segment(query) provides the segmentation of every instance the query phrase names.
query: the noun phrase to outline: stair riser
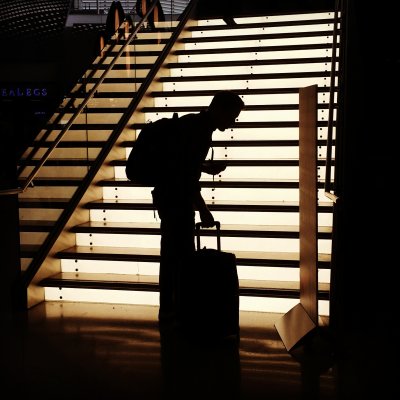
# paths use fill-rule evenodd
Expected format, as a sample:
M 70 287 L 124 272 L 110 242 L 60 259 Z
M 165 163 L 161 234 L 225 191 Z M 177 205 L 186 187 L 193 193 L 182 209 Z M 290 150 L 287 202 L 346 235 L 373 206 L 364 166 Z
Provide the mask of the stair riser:
M 89 168 L 84 166 L 80 167 L 79 166 L 73 167 L 62 165 L 58 166 L 43 166 L 37 174 L 36 177 L 39 178 L 79 178 L 83 179 L 87 175 Z M 27 167 L 24 172 L 21 176 L 21 178 L 27 178 L 32 171 L 34 167 Z
M 148 73 L 148 69 L 136 69 L 135 66 L 134 58 L 125 58 L 125 65 L 123 63 L 124 69 L 118 69 L 112 70 L 107 74 L 107 78 L 119 78 L 123 79 L 134 78 L 145 78 Z M 94 78 L 101 78 L 104 72 L 105 71 L 95 71 L 91 77 Z
M 60 143 L 61 147 L 65 142 L 76 141 L 81 141 L 86 143 L 88 142 L 95 141 L 99 142 L 108 140 L 111 134 L 112 134 L 112 130 L 101 130 L 101 129 L 94 131 L 90 131 L 86 130 L 69 130 L 65 135 L 62 142 Z M 56 140 L 61 131 L 61 130 L 54 129 L 48 136 L 46 130 L 42 130 L 38 135 L 37 140 L 41 139 L 46 133 L 47 141 L 51 142 Z M 54 149 L 55 152 L 60 149 Z
M 127 247 L 144 248 L 156 248 L 160 246 L 160 235 L 154 235 L 118 234 L 76 233 L 76 245 L 81 246 Z M 299 253 L 299 238 L 290 239 L 284 238 L 259 238 L 251 237 L 242 237 L 238 238 L 226 237 L 221 238 L 222 244 L 222 248 L 226 251 L 265 251 L 270 252 L 274 251 L 281 252 L 288 252 Z M 330 253 L 330 240 L 318 240 L 318 248 L 321 253 Z M 204 237 L 201 241 L 201 247 L 216 248 L 216 238 Z M 35 237 L 31 235 L 32 239 Z
M 52 209 L 44 208 L 20 208 L 19 214 L 19 218 L 21 221 L 28 220 L 39 220 L 37 221 L 44 220 L 57 221 L 60 216 L 62 212 L 62 210 L 58 209 L 50 210 Z
M 123 114 L 119 112 L 113 113 L 112 111 L 107 113 L 82 113 L 75 119 L 74 123 L 81 124 L 118 124 Z M 69 112 L 65 112 L 62 119 L 61 119 L 60 123 L 67 124 L 73 115 L 73 113 Z M 54 117 L 50 119 L 50 123 L 54 121 L 58 118 L 58 114 L 54 114 Z
M 288 59 L 288 60 L 300 58 L 314 58 L 325 57 L 330 58 L 332 52 L 329 44 L 326 44 L 326 48 L 311 50 L 292 50 L 288 51 L 282 50 L 275 50 L 268 46 L 263 49 L 258 45 L 254 48 L 249 50 L 248 52 L 243 52 L 241 48 L 239 53 L 232 49 L 230 53 L 224 52 L 207 55 L 200 53 L 196 53 L 196 49 L 190 52 L 187 49 L 188 54 L 178 54 L 178 62 L 183 63 L 210 61 L 216 62 L 239 61 L 249 61 L 270 60 L 274 58 L 281 59 Z
M 224 188 L 218 188 L 214 189 L 210 188 L 202 188 L 202 195 L 208 202 L 228 200 L 231 201 L 247 201 L 250 197 L 252 201 L 266 201 L 279 202 L 283 201 L 292 202 L 299 202 L 299 189 L 263 189 L 258 188 L 246 189 Z M 152 187 L 135 188 L 123 187 L 105 187 L 103 190 L 103 195 L 105 200 L 115 200 L 119 199 L 130 200 L 141 200 L 145 199 L 150 201 L 152 197 L 151 196 Z M 318 200 L 325 202 L 326 198 L 323 189 L 318 189 Z
M 124 53 L 121 58 L 117 59 L 115 65 L 126 65 L 127 62 L 131 62 L 135 64 L 136 65 L 148 64 L 152 64 L 156 61 L 158 57 L 155 55 L 149 56 L 141 55 L 137 55 L 137 50 L 136 52 L 134 48 L 132 51 L 132 45 L 130 45 L 130 53 L 126 54 Z M 107 57 L 103 59 L 104 61 L 104 65 L 110 65 L 112 61 L 113 63 L 114 58 L 112 57 Z M 91 71 L 89 68 L 88 72 Z
M 77 301 L 81 302 L 121 304 L 152 305 L 159 306 L 159 292 L 128 291 L 118 290 L 108 290 L 92 289 L 86 290 L 65 288 L 61 289 L 55 288 L 45 288 L 45 297 L 46 301 Z M 269 312 L 286 313 L 298 303 L 298 299 L 265 298 L 245 296 L 240 296 L 240 305 L 239 310 L 244 311 Z M 319 300 L 319 314 L 322 316 L 329 316 L 329 306 L 327 301 Z
M 184 68 L 179 69 L 175 68 L 171 69 L 171 77 L 199 76 L 228 75 L 266 74 L 276 73 L 278 67 L 279 69 L 279 73 L 301 72 L 330 71 L 331 67 L 331 63 L 327 61 L 328 62 L 320 63 L 288 64 L 286 65 L 283 60 L 282 65 L 259 65 L 231 66 L 227 65 L 212 67 L 193 67 L 191 68 L 187 66 Z M 125 75 L 121 74 L 122 78 Z
M 102 274 L 113 274 L 142 276 L 144 282 L 148 276 L 158 277 L 159 273 L 159 262 L 149 262 L 102 260 L 61 259 L 61 266 L 62 272 L 71 273 L 91 273 L 95 271 Z M 251 266 L 252 265 L 238 265 L 237 269 L 239 281 L 245 286 L 246 280 L 263 281 L 272 281 L 289 282 L 298 284 L 299 280 L 299 268 Z M 318 269 L 318 283 L 330 284 L 330 273 L 329 269 Z
M 320 44 L 327 45 L 332 43 L 332 37 L 320 36 L 308 37 L 304 38 L 299 36 L 298 38 L 280 38 L 272 39 L 266 38 L 257 40 L 257 39 L 228 40 L 224 42 L 200 41 L 192 43 L 185 43 L 185 50 L 205 50 L 224 49 L 228 48 L 232 49 L 236 48 L 239 49 L 248 47 L 253 48 L 271 46 L 269 47 L 278 46 L 309 45 Z
M 282 122 L 289 121 L 299 121 L 299 110 L 273 110 L 251 111 L 243 110 L 240 114 L 236 121 L 237 122 L 274 122 L 278 121 Z M 165 112 L 149 112 L 145 113 L 145 121 L 153 121 L 165 117 L 172 117 L 172 112 L 169 108 L 165 108 Z M 326 110 L 318 110 L 318 120 L 321 121 L 326 116 L 327 112 Z M 190 113 L 190 111 L 185 111 L 177 113 L 181 116 Z M 104 115 L 101 121 L 105 123 L 108 122 L 104 120 Z M 116 116 L 112 116 L 109 118 L 113 118 Z M 197 110 L 192 112 L 198 112 Z M 215 132 L 218 133 L 218 130 Z M 218 137 L 217 135 L 214 136 Z
M 273 94 L 252 94 L 252 93 L 241 95 L 242 98 L 246 106 L 253 105 L 267 105 L 290 104 L 298 104 L 299 96 L 297 92 L 293 93 Z M 168 107 L 191 106 L 205 107 L 209 105 L 212 99 L 212 95 L 196 96 L 184 96 L 183 94 L 180 96 L 159 96 L 155 97 L 155 107 Z M 319 103 L 327 103 L 328 99 L 328 92 L 324 93 L 318 93 L 317 99 Z
M 214 218 L 226 224 L 236 224 L 239 220 L 243 223 L 265 225 L 298 225 L 299 221 L 299 216 L 298 212 L 287 213 L 283 212 L 256 212 L 222 211 L 212 211 Z M 154 214 L 153 210 L 90 210 L 90 217 L 91 221 L 118 222 L 142 222 L 146 223 L 159 221 L 158 216 Z M 318 215 L 319 225 L 322 226 L 332 226 L 332 213 L 321 213 Z
M 243 167 L 229 166 L 226 170 L 222 172 L 215 177 L 215 181 L 223 181 L 236 180 L 240 181 L 251 180 L 271 180 L 275 179 L 280 180 L 294 180 L 298 179 L 299 173 L 299 168 L 297 167 L 274 166 L 270 167 Z M 118 179 L 126 179 L 125 167 L 115 167 L 115 177 Z M 212 177 L 205 176 L 201 181 L 213 181 Z M 323 177 L 325 173 L 325 168 L 320 168 L 319 172 Z
M 255 77 L 251 80 L 246 77 L 240 79 L 230 80 L 229 77 L 227 79 L 213 80 L 205 78 L 200 81 L 188 81 L 176 79 L 174 82 L 163 82 L 163 88 L 167 91 L 200 90 L 211 87 L 215 90 L 235 90 L 256 89 L 261 88 L 268 89 L 297 88 L 310 86 L 316 84 L 319 86 L 327 85 L 329 77 L 323 78 L 315 77 L 295 78 L 291 79 L 285 78 L 263 79 Z M 123 91 L 120 84 L 117 91 Z
M 87 107 L 91 109 L 100 108 L 125 107 L 128 107 L 132 99 L 130 98 L 103 98 L 95 97 L 87 102 Z M 85 98 L 74 98 L 74 105 L 77 109 L 81 105 Z M 70 98 L 66 98 L 66 99 L 60 108 L 66 107 Z
M 121 160 L 129 155 L 128 139 L 134 141 L 143 122 L 171 115 L 176 110 L 180 115 L 201 110 L 211 102 L 211 94 L 191 96 L 190 90 L 208 91 L 224 89 L 245 91 L 243 98 L 247 107 L 238 118 L 239 127 L 216 133 L 214 140 L 227 142 L 214 145 L 215 159 L 232 160 L 232 165 L 213 180 L 205 175 L 202 179 L 202 193 L 216 219 L 224 225 L 249 224 L 265 227 L 267 237 L 260 238 L 256 227 L 231 227 L 233 233 L 229 236 L 229 228 L 222 232 L 221 242 L 223 250 L 237 253 L 238 271 L 241 293 L 240 310 L 285 313 L 299 302 L 299 240 L 296 228 L 299 224 L 299 171 L 298 88 L 317 84 L 322 92 L 318 92 L 318 140 L 326 141 L 329 93 L 331 24 L 327 22 L 284 27 L 284 21 L 310 19 L 311 15 L 297 16 L 288 15 L 243 19 L 239 22 L 263 21 L 267 25 L 250 29 L 231 29 L 220 21 L 198 21 L 207 26 L 217 23 L 222 25 L 211 30 L 193 27 L 193 38 L 182 38 L 175 48 L 177 53 L 167 60 L 173 68 L 161 70 L 152 88 L 162 92 L 154 97 L 156 109 L 150 95 L 140 106 L 122 133 L 121 144 L 116 145 L 99 174 L 102 179 L 94 189 L 103 190 L 104 205 L 101 200 L 84 206 L 91 221 L 110 222 L 109 229 L 87 224 L 74 228 L 77 248 L 66 249 L 58 254 L 64 275 L 49 277 L 45 283 L 45 300 L 158 305 L 158 284 L 160 235 L 158 231 L 135 230 L 128 223 L 117 229 L 112 223 L 127 222 L 160 224 L 151 204 L 151 188 L 140 188 L 126 181 L 125 166 Z M 58 180 L 50 184 L 46 177 L 83 177 L 87 171 L 86 160 L 97 156 L 117 123 L 139 89 L 147 73 L 145 63 L 154 64 L 154 55 L 134 57 L 133 51 L 161 51 L 165 42 L 156 45 L 157 38 L 170 37 L 169 32 L 138 35 L 153 40 L 143 44 L 130 45 L 88 104 L 87 111 L 77 118 L 60 147 L 52 153 L 53 162 L 42 168 L 28 197 L 71 197 L 80 182 Z M 320 299 L 327 299 L 330 280 L 329 262 L 332 242 L 325 233 L 318 238 Z M 332 225 L 332 209 L 323 204 L 327 202 L 322 186 L 325 170 L 326 147 L 324 142 L 319 148 L 319 180 L 318 199 L 321 203 L 318 222 L 326 233 Z M 110 54 L 105 64 L 91 67 L 85 74 L 89 83 L 79 82 L 74 91 L 83 90 L 73 104 L 78 108 L 83 100 L 82 93 L 89 92 L 113 58 Z M 21 244 L 28 245 L 41 244 L 46 238 L 48 225 L 44 223 L 35 230 L 26 223 L 21 232 Z M 25 208 L 19 213 L 27 221 L 37 219 L 46 211 L 56 218 L 61 209 L 33 203 L 33 209 Z M 69 110 L 58 122 L 58 112 L 51 119 L 57 123 L 57 134 L 73 114 L 67 97 L 61 106 Z M 200 245 L 215 249 L 215 237 L 203 235 Z M 35 249 L 25 245 L 22 262 L 24 268 Z M 328 315 L 329 301 L 320 300 L 320 315 Z M 114 56 L 124 42 L 120 39 L 118 44 L 112 47 Z M 275 94 L 259 94 L 268 88 L 277 89 Z M 242 140 L 271 142 L 250 144 L 236 142 Z M 282 21 L 282 26 L 271 26 L 272 21 Z M 307 43 L 314 47 L 310 52 L 303 49 Z M 52 267 L 59 260 L 46 260 Z M 284 140 L 296 140 L 286 147 Z M 303 50 L 288 51 L 296 45 Z M 164 96 L 162 90 L 175 93 Z M 53 132 L 48 140 L 57 140 Z M 32 165 L 25 171 L 25 177 L 32 169 Z M 297 63 L 299 57 L 308 59 Z M 175 65 L 179 59 L 184 65 Z M 48 147 L 39 152 L 44 155 Z
M 67 187 L 60 184 L 59 186 L 48 186 L 38 185 L 31 188 L 27 191 L 21 194 L 21 198 L 39 198 L 43 199 L 54 198 L 66 198 L 71 197 L 76 190 L 76 186 L 71 186 Z

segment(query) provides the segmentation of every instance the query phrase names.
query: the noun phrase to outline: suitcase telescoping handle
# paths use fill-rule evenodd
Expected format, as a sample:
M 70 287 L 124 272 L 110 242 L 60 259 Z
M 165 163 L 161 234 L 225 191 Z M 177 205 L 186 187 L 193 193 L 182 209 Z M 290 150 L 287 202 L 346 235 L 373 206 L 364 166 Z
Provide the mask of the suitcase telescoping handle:
M 217 246 L 217 248 L 220 252 L 221 248 L 220 227 L 220 222 L 215 220 L 214 225 L 216 228 Z M 203 226 L 201 222 L 199 222 L 195 224 L 196 230 L 196 234 L 197 250 L 200 250 L 200 227 L 202 227 Z

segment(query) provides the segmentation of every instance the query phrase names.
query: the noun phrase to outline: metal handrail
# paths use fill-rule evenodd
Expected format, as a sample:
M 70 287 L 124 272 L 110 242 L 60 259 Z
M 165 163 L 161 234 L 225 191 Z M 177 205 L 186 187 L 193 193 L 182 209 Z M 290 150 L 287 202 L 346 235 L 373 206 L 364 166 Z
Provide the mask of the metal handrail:
M 68 207 L 64 209 L 52 232 L 52 235 L 48 235 L 40 249 L 36 254 L 34 261 L 29 266 L 21 277 L 20 288 L 28 286 L 56 240 L 76 207 L 100 168 L 111 149 L 114 145 L 122 130 L 128 123 L 134 111 L 153 81 L 157 72 L 164 62 L 172 47 L 180 35 L 182 30 L 197 4 L 198 0 L 191 0 L 188 6 L 182 14 L 178 26 L 174 30 L 170 39 L 166 44 L 163 50 L 150 70 L 144 82 L 140 85 L 137 94 L 129 106 L 127 111 L 122 117 L 117 126 L 97 157 L 96 162 L 88 172 L 81 184 L 74 193 Z M 143 20 L 147 17 L 147 12 Z
M 332 192 L 331 185 L 331 176 L 332 158 L 333 136 L 333 119 L 335 87 L 336 65 L 336 58 L 337 60 L 336 51 L 337 51 L 338 19 L 339 10 L 341 1 L 337 0 L 335 8 L 334 21 L 332 49 L 331 68 L 330 80 L 331 82 L 330 86 L 329 99 L 328 121 L 326 160 L 324 191 L 325 196 L 334 202 L 335 202 L 340 198 Z
M 8 195 L 22 193 L 30 186 L 37 175 L 39 171 L 51 155 L 75 121 L 92 98 L 100 85 L 102 84 L 107 75 L 116 63 L 118 58 L 122 55 L 127 47 L 136 36 L 138 32 L 159 1 L 160 0 L 156 0 L 149 8 L 134 30 L 122 46 L 114 58 L 98 79 L 96 83 L 88 93 L 88 94 L 76 110 L 70 119 L 65 125 L 52 144 L 44 154 L 35 167 L 25 180 L 23 185 L 20 187 L 0 190 L 0 195 Z

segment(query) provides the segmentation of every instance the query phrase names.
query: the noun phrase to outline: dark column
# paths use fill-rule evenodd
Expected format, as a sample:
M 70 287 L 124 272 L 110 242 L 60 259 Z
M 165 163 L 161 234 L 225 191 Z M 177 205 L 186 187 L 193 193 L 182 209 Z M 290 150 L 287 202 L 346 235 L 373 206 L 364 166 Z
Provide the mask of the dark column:
M 16 292 L 16 286 L 20 278 L 19 235 L 19 221 L 18 194 L 4 194 L 5 190 L 10 189 L 17 188 L 16 167 L 16 139 L 17 131 L 15 128 L 15 120 L 16 116 L 12 111 L 12 107 L 8 107 L 7 104 L 0 104 L 0 127 L 2 143 L 0 147 L 0 189 L 3 193 L 0 196 L 0 213 L 1 229 L 0 252 L 1 256 L 0 261 L 1 286 L 0 293 L 0 303 L 3 317 L 11 315 L 16 306 L 15 298 Z

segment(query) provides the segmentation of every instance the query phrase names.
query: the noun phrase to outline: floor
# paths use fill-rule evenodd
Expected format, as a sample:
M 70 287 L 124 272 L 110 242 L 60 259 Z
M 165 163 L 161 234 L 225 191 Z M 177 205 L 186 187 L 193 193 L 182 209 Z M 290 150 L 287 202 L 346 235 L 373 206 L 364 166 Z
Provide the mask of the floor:
M 2 386 L 10 398 L 33 396 L 42 399 L 202 399 L 212 398 L 250 400 L 263 399 L 279 400 L 284 399 L 363 399 L 368 375 L 363 368 L 368 368 L 361 357 L 355 364 L 346 356 L 338 363 L 332 343 L 323 333 L 323 327 L 309 340 L 306 346 L 299 345 L 289 355 L 274 326 L 282 315 L 250 312 L 240 312 L 240 339 L 211 342 L 177 334 L 173 329 L 160 332 L 157 320 L 157 307 L 139 306 L 48 302 L 39 304 L 24 315 L 15 316 L 2 331 L 3 356 L 1 377 L 6 379 Z

